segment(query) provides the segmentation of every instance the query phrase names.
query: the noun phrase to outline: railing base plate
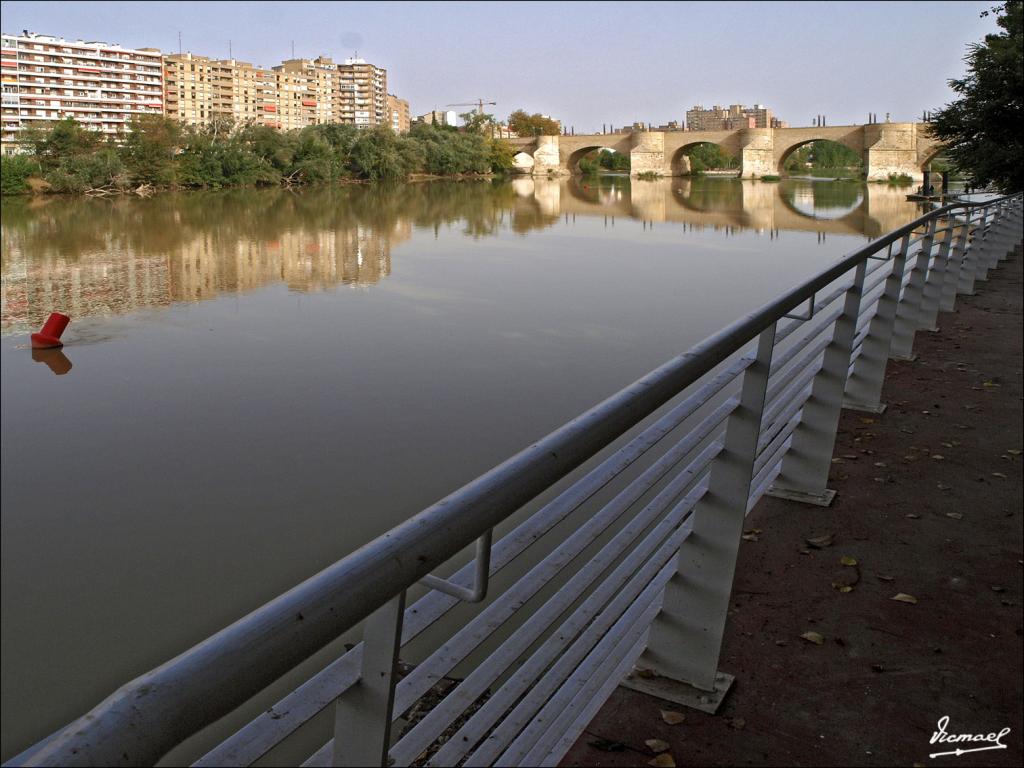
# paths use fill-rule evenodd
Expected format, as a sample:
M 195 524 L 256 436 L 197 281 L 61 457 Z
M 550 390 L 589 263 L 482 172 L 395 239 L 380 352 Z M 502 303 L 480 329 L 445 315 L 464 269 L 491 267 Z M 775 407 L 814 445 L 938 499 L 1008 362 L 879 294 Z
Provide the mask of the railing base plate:
M 773 486 L 769 487 L 765 494 L 771 497 L 803 503 L 823 507 L 829 507 L 836 496 L 836 491 L 827 488 L 822 494 L 811 494 L 795 490 Z
M 912 362 L 916 361 L 918 358 L 917 354 L 912 354 L 908 356 L 898 355 L 891 355 L 889 359 L 897 361 Z
M 866 404 L 844 401 L 842 405 L 842 409 L 870 413 L 879 415 L 885 412 L 887 408 L 887 404 Z
M 716 673 L 713 692 L 699 689 L 689 684 L 661 676 L 647 677 L 640 677 L 635 669 L 619 684 L 623 687 L 640 692 L 677 704 L 695 709 L 710 714 L 715 714 L 735 680 L 734 676 L 720 671 Z

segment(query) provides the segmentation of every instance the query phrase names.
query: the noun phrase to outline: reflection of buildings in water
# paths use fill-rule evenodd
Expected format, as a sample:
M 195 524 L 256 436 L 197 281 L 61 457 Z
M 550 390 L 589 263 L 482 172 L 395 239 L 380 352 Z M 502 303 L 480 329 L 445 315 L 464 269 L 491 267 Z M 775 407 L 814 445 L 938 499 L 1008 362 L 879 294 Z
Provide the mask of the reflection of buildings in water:
M 62 259 L 28 260 L 16 245 L 5 248 L 0 292 L 3 306 L 0 327 L 3 333 L 27 333 L 37 329 L 53 310 L 63 311 L 73 318 L 124 313 L 143 307 L 166 306 L 171 303 L 167 259 L 125 255 L 121 257 L 98 254 L 71 262 Z
M 199 301 L 281 282 L 297 292 L 327 290 L 339 285 L 371 286 L 391 272 L 390 248 L 412 237 L 412 221 L 467 221 L 467 236 L 492 235 L 504 226 L 523 235 L 578 216 L 617 217 L 680 224 L 684 230 L 709 229 L 727 234 L 743 230 L 778 232 L 788 230 L 874 237 L 903 225 L 919 213 L 917 204 L 906 201 L 905 191 L 877 184 L 861 185 L 790 180 L 779 183 L 717 179 L 681 178 L 631 182 L 621 177 L 564 179 L 516 178 L 509 187 L 482 184 L 474 190 L 462 185 L 431 188 L 431 195 L 412 196 L 410 186 L 391 193 L 353 192 L 340 207 L 332 198 L 320 209 L 313 194 L 304 204 L 302 220 L 285 211 L 269 221 L 265 214 L 278 208 L 240 207 L 252 222 L 227 205 L 203 217 L 189 209 L 190 222 L 182 222 L 182 206 L 168 198 L 168 207 L 140 224 L 131 203 L 107 209 L 67 200 L 53 206 L 61 215 L 31 212 L 20 219 L 5 216 L 2 247 L 2 331 L 24 333 L 37 328 L 52 310 L 65 310 L 75 318 L 121 313 L 144 307 L 166 306 L 175 301 Z M 842 214 L 829 219 L 807 214 L 807 205 L 814 212 L 836 207 Z M 316 215 L 343 211 L 342 225 L 335 218 L 313 225 Z M 358 223 L 369 216 L 389 222 L 377 228 Z M 233 227 L 220 227 L 221 216 L 235 217 Z
M 209 300 L 223 293 L 244 292 L 282 281 L 293 291 L 324 291 L 340 285 L 370 286 L 391 273 L 391 247 L 411 238 L 411 222 L 401 220 L 391 231 L 381 232 L 358 225 L 352 229 L 318 231 L 290 230 L 268 241 L 242 240 L 225 242 L 214 233 L 206 232 L 182 244 L 163 257 L 138 256 L 130 248 L 119 250 L 113 247 L 85 252 L 73 261 L 59 258 L 27 258 L 16 233 L 5 233 L 2 272 L 2 333 L 27 333 L 37 328 L 53 310 L 63 310 L 75 318 L 120 314 L 143 308 L 169 306 L 171 302 Z

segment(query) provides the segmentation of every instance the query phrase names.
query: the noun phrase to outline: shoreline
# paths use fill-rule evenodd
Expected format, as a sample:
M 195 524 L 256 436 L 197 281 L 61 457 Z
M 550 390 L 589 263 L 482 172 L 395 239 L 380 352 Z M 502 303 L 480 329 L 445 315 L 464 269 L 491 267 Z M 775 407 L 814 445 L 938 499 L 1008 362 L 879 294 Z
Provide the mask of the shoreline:
M 425 173 L 413 173 L 404 179 L 391 182 L 382 182 L 369 179 L 343 178 L 330 181 L 298 184 L 256 185 L 188 186 L 167 186 L 155 187 L 148 185 L 143 185 L 98 193 L 53 191 L 47 188 L 48 183 L 38 177 L 30 177 L 27 181 L 29 189 L 25 191 L 0 195 L 1 199 L 33 199 L 55 197 L 103 199 L 130 197 L 148 198 L 158 194 L 190 192 L 203 192 L 233 190 L 284 189 L 295 191 L 299 189 L 335 186 L 357 186 L 377 184 L 409 184 L 430 181 L 488 181 L 496 179 L 512 178 L 512 176 L 492 173 L 482 174 L 462 174 L 440 175 Z

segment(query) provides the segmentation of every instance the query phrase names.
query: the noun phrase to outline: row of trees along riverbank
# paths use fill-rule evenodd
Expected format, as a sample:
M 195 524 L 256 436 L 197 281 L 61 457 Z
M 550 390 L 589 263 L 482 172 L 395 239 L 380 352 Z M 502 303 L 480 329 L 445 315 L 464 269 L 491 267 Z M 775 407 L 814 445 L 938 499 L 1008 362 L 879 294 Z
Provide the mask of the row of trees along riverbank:
M 218 123 L 208 126 L 184 126 L 164 116 L 148 115 L 134 119 L 121 142 L 114 142 L 69 119 L 55 122 L 48 128 L 28 131 L 24 137 L 29 153 L 2 157 L 2 194 L 19 194 L 34 190 L 69 193 L 114 194 L 130 190 L 292 185 L 359 180 L 404 180 L 415 174 L 446 176 L 499 174 L 511 171 L 513 150 L 507 142 L 491 139 L 479 130 L 458 131 L 455 127 L 416 124 L 408 134 L 397 135 L 387 128 L 361 130 L 351 125 L 325 124 L 282 132 L 265 126 Z

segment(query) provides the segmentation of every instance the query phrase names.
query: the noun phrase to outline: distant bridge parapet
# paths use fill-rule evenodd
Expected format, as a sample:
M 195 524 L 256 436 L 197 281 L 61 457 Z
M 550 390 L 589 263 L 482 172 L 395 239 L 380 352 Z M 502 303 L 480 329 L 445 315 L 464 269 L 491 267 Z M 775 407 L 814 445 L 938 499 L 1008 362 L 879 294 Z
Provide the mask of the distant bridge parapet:
M 904 174 L 918 181 L 922 181 L 924 169 L 943 148 L 942 144 L 929 135 L 927 123 L 875 123 L 863 125 L 795 128 L 749 128 L 732 131 L 681 131 L 671 132 L 641 131 L 588 135 L 561 135 L 511 139 L 510 143 L 517 149 L 515 163 L 518 171 L 536 176 L 577 173 L 579 160 L 593 150 L 605 148 L 630 155 L 632 176 L 648 171 L 665 176 L 686 175 L 689 171 L 689 150 L 701 143 L 713 143 L 740 159 L 740 177 L 749 178 L 782 174 L 786 158 L 799 147 L 817 140 L 835 141 L 857 152 L 862 157 L 867 180 L 883 180 L 894 174 Z

